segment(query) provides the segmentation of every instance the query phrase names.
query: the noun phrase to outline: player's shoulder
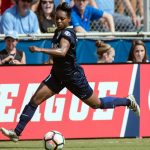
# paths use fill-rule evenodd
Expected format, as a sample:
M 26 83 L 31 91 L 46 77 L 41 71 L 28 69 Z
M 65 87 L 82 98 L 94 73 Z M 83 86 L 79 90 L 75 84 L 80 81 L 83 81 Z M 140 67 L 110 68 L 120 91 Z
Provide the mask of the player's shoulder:
M 62 35 L 69 37 L 76 36 L 76 33 L 72 26 L 70 26 L 66 28 L 62 31 Z

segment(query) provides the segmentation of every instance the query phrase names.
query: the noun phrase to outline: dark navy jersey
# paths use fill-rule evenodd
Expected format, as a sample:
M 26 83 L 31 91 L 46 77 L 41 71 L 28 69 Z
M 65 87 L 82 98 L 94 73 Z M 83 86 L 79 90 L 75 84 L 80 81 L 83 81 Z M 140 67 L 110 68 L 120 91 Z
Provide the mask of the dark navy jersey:
M 75 31 L 74 32 L 73 28 L 65 28 L 64 30 L 60 31 L 56 30 L 54 36 L 52 40 L 52 47 L 55 48 L 59 48 L 60 46 L 60 41 L 63 37 L 64 38 L 69 41 L 70 45 L 70 47 L 65 56 L 66 57 L 62 57 L 56 56 L 58 57 L 53 57 L 53 63 L 52 72 L 50 72 L 58 76 L 59 75 L 63 77 L 63 76 L 67 75 L 72 74 L 72 73 L 77 65 L 76 60 L 76 51 L 77 41 L 77 37 Z
M 53 57 L 53 66 L 51 72 L 51 74 L 44 80 L 43 81 L 46 86 L 55 93 L 58 93 L 65 87 L 80 99 L 85 100 L 92 96 L 93 91 L 88 82 L 84 73 L 84 71 L 76 62 L 76 53 L 77 39 L 75 31 L 71 28 L 67 28 L 65 29 L 61 31 L 56 30 L 56 31 L 52 40 L 52 46 L 55 48 L 59 48 L 60 46 L 60 41 L 63 37 L 64 38 L 69 41 L 70 45 L 70 47 L 65 56 L 66 57 Z

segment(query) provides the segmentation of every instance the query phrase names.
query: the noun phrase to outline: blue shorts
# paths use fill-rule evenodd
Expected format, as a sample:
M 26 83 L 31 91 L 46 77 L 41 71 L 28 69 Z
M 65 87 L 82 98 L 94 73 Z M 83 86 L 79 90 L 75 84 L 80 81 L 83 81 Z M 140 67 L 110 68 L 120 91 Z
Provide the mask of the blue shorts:
M 73 74 L 72 74 L 66 77 L 66 79 L 65 81 L 63 77 L 62 81 L 59 76 L 58 78 L 56 75 L 51 74 L 44 80 L 43 81 L 53 92 L 58 93 L 65 87 L 75 95 L 82 100 L 86 100 L 87 99 L 92 95 L 93 91 L 88 82 L 85 76 L 84 72 L 82 68 L 77 69 Z

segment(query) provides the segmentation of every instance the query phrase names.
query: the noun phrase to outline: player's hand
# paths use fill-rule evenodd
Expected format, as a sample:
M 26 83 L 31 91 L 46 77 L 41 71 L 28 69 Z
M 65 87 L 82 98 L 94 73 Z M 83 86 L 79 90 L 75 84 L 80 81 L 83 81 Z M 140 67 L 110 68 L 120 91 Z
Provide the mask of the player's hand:
M 31 52 L 40 52 L 40 48 L 39 48 L 35 46 L 30 46 L 29 49 Z

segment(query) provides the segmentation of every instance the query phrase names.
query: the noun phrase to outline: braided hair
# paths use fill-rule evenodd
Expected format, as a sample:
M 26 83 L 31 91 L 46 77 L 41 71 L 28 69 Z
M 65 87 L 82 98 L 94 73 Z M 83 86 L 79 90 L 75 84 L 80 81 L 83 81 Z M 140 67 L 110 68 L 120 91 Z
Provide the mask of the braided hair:
M 71 16 L 71 8 L 68 4 L 67 2 L 63 2 L 63 3 L 58 5 L 56 9 L 56 11 L 61 10 L 66 12 L 68 17 L 70 18 Z
M 96 41 L 97 50 L 97 54 L 100 56 L 101 56 L 105 53 L 109 51 L 112 47 L 108 44 L 106 44 L 102 41 L 98 40 L 99 41 Z

